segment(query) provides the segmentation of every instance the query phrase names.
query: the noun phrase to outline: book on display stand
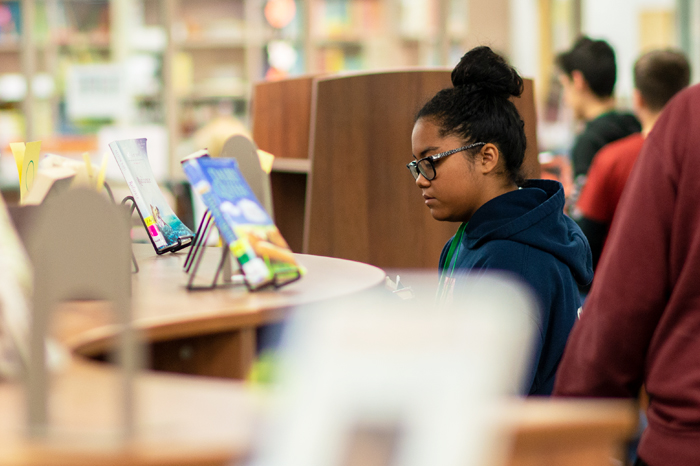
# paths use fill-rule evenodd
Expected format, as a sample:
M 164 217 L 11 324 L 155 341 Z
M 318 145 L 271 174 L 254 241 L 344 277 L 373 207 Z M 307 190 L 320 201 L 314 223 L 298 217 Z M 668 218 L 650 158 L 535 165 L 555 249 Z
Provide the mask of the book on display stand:
M 304 274 L 289 247 L 272 220 L 253 193 L 240 171 L 234 158 L 211 158 L 205 149 L 193 154 L 182 161 L 183 169 L 195 192 L 201 197 L 208 210 L 208 214 L 204 216 L 198 230 L 197 239 L 185 266 L 188 271 L 194 268 L 191 275 L 190 286 L 198 263 L 201 258 L 199 254 L 212 222 L 216 225 L 224 243 L 224 252 L 213 286 L 224 265 L 224 259 L 230 251 L 237 260 L 245 284 L 251 291 L 269 286 L 280 287 L 299 279 Z
M 166 201 L 156 181 L 148 159 L 146 138 L 112 141 L 109 146 L 122 173 L 132 195 L 125 198 L 121 204 L 132 203 L 132 210 L 137 210 L 156 253 L 160 255 L 169 252 L 174 252 L 191 245 L 194 234 L 176 215 Z

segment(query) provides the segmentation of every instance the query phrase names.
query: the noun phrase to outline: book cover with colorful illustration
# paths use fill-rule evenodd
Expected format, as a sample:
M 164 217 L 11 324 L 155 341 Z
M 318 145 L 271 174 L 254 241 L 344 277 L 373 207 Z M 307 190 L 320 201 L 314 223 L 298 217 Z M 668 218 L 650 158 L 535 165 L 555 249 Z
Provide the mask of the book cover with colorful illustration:
M 286 242 L 270 217 L 256 198 L 241 173 L 235 159 L 227 158 L 211 158 L 206 155 L 188 158 L 183 161 L 183 169 L 194 190 L 199 194 L 212 215 L 221 235 L 229 245 L 231 251 L 236 258 L 250 288 L 254 289 L 273 284 L 279 287 L 298 278 L 303 273 Z
M 140 212 L 149 235 L 157 252 L 169 251 L 191 243 L 194 233 L 177 217 L 168 204 L 155 180 L 147 155 L 147 140 L 144 138 L 113 141 L 109 146 L 114 156 Z

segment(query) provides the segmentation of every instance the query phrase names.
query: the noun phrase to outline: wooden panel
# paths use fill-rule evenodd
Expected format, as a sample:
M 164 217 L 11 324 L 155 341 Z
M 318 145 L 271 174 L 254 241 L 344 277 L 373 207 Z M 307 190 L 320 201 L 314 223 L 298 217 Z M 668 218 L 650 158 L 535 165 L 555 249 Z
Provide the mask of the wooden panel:
M 456 230 L 457 224 L 436 222 L 425 207 L 419 191 L 405 166 L 411 159 L 411 135 L 415 115 L 422 105 L 438 91 L 451 85 L 450 70 L 410 70 L 385 73 L 316 78 L 312 107 L 311 155 L 312 167 L 307 199 L 304 240 L 304 252 L 356 260 L 382 267 L 436 267 L 442 246 Z M 526 132 L 536 139 L 532 82 L 527 83 L 525 98 L 516 100 L 516 105 L 524 110 L 523 117 L 526 121 Z M 529 145 L 527 168 L 529 174 L 539 173 L 536 157 L 537 142 Z
M 282 173 L 273 171 L 270 177 L 272 190 L 275 222 L 293 252 L 302 252 L 305 201 L 307 180 L 307 175 L 303 173 Z
M 302 251 L 304 211 L 306 190 L 306 174 L 278 173 L 286 171 L 308 172 L 308 166 L 282 164 L 280 160 L 291 159 L 308 161 L 311 99 L 313 77 L 309 76 L 280 81 L 264 82 L 255 85 L 252 103 L 252 126 L 253 138 L 258 147 L 276 156 L 271 177 L 272 199 L 275 221 L 281 233 L 295 253 Z
M 511 99 L 514 103 L 519 113 L 525 124 L 524 128 L 527 140 L 527 145 L 522 168 L 525 178 L 540 178 L 540 167 L 538 159 L 537 120 L 534 93 L 534 84 L 532 79 L 524 79 L 524 88 L 523 93 L 520 98 L 515 98 Z
M 255 84 L 252 105 L 252 121 L 253 139 L 259 148 L 282 158 L 307 158 L 309 145 L 309 131 L 311 96 L 313 77 L 307 76 L 280 81 L 264 82 Z
M 532 397 L 520 405 L 511 405 L 509 411 L 504 411 L 506 421 L 513 429 L 515 436 L 509 462 L 509 466 L 556 466 L 560 465 L 583 466 L 608 466 L 615 463 L 622 464 L 625 457 L 623 447 L 636 431 L 637 410 L 634 403 L 628 400 L 593 400 Z
M 304 252 L 353 259 L 383 267 L 435 267 L 441 247 L 454 231 L 455 225 L 435 223 L 424 205 L 413 180 L 404 165 L 411 160 L 411 135 L 415 113 L 437 91 L 450 85 L 450 72 L 442 71 L 416 71 L 358 75 L 339 78 L 319 78 L 314 89 L 312 141 L 312 160 L 311 185 L 308 197 Z
M 255 333 L 252 328 L 247 328 L 232 332 L 227 332 L 168 341 L 155 342 L 151 347 L 151 368 L 155 370 L 195 375 L 239 379 L 244 379 L 248 373 L 255 355 Z

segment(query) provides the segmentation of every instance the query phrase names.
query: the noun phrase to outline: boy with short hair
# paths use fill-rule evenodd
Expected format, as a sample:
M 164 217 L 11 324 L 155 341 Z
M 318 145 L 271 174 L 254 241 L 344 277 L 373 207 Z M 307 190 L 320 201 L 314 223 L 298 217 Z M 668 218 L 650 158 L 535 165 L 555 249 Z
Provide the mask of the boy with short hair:
M 633 114 L 615 111 L 614 87 L 616 80 L 616 69 L 615 54 L 611 46 L 603 40 L 593 40 L 587 37 L 581 37 L 571 49 L 559 55 L 556 60 L 560 71 L 559 80 L 563 87 L 565 103 L 572 108 L 576 118 L 586 122 L 586 126 L 576 139 L 571 153 L 575 185 L 579 190 L 585 183 L 585 178 L 594 156 L 604 145 L 641 130 L 641 125 Z
M 605 146 L 595 157 L 589 170 L 586 183 L 578 200 L 573 216 L 588 239 L 592 251 L 594 270 L 602 252 L 603 246 L 622 192 L 647 135 L 651 130 L 667 102 L 678 92 L 689 84 L 690 76 L 690 66 L 687 59 L 683 53 L 670 50 L 655 50 L 645 54 L 638 59 L 634 68 L 635 91 L 633 95 L 634 109 L 642 124 L 642 132 L 633 134 Z

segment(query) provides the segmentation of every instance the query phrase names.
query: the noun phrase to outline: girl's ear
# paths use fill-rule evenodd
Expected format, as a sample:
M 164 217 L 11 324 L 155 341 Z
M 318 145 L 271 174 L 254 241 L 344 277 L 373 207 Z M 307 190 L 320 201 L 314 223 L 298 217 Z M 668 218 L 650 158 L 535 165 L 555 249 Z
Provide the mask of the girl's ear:
M 482 148 L 480 152 L 480 158 L 477 162 L 477 167 L 480 171 L 484 175 L 495 172 L 500 160 L 500 154 L 498 149 L 495 145 L 491 143 L 486 143 Z

